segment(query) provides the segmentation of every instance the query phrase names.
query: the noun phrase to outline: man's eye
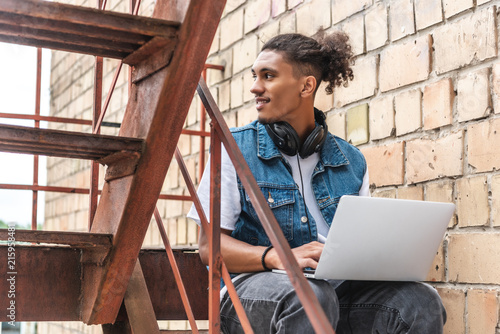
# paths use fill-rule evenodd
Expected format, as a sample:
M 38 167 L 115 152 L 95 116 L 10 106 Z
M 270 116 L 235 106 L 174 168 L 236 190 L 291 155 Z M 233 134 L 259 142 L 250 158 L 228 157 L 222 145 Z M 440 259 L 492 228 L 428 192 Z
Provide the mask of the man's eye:
M 267 73 L 266 73 L 265 76 L 266 79 L 269 79 L 275 76 L 271 75 L 273 74 Z

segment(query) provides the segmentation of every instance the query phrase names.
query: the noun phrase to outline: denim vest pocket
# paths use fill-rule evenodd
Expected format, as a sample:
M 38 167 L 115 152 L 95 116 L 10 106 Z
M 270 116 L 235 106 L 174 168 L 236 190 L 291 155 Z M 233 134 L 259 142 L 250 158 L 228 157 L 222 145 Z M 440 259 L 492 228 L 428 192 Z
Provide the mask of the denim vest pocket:
M 318 205 L 324 217 L 332 217 L 331 221 L 327 221 L 328 226 L 330 226 L 334 215 L 337 209 L 341 196 L 337 196 L 332 198 L 330 197 L 318 200 Z M 358 196 L 359 192 L 353 192 L 345 195 L 349 195 Z
M 259 186 L 266 200 L 274 215 L 280 223 L 281 228 L 287 240 L 293 240 L 293 213 L 295 200 L 294 189 L 284 189 L 267 186 Z M 250 215 L 257 221 L 259 221 L 256 211 L 250 201 L 248 194 L 245 197 Z

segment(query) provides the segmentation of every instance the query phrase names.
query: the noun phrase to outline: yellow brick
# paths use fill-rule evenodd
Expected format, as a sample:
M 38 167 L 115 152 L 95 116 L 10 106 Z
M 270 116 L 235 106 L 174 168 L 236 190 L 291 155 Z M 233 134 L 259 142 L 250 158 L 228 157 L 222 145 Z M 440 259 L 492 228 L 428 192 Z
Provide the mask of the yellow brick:
M 447 176 L 453 176 L 462 175 L 463 171 L 463 131 L 450 134 L 447 136 L 436 140 L 426 139 L 418 139 L 407 142 L 406 151 L 407 156 L 406 169 L 406 179 L 409 184 L 414 183 L 431 180 Z
M 429 85 L 425 87 L 423 95 L 423 107 L 424 129 L 432 129 L 443 126 L 448 125 L 452 123 L 452 118 L 454 94 L 453 85 L 451 79 L 448 78 Z
M 460 290 L 453 289 L 437 288 L 438 292 L 442 299 L 447 315 L 447 320 L 444 327 L 443 332 L 445 334 L 465 334 L 465 321 L 466 317 L 465 308 L 465 295 L 464 291 Z
M 347 112 L 346 119 L 347 141 L 355 145 L 362 144 L 368 142 L 369 138 L 368 121 L 368 104 L 363 104 L 356 107 L 350 108 Z
M 468 317 L 467 326 L 468 333 L 495 333 L 499 318 L 498 291 L 486 290 L 472 289 L 467 292 Z
M 450 282 L 489 284 L 500 284 L 500 266 L 498 266 L 498 259 L 500 255 L 500 233 L 468 233 L 466 234 L 454 234 L 449 236 L 448 249 L 448 274 Z
M 389 185 L 398 185 L 403 184 L 404 179 L 403 164 L 403 143 L 399 142 L 382 146 L 363 148 L 361 150 L 367 161 L 370 178 L 370 184 L 374 184 L 378 187 Z
M 466 178 L 462 178 L 456 181 L 457 195 L 457 212 L 459 227 L 478 226 L 483 226 L 489 223 L 488 189 L 486 176 L 477 176 L 479 177 Z
M 468 144 L 467 148 L 468 160 L 470 166 L 475 168 L 475 172 L 479 172 L 490 171 L 494 169 L 500 169 L 500 150 L 498 150 L 498 144 L 500 141 L 500 119 L 495 119 L 471 125 L 467 128 L 468 138 Z

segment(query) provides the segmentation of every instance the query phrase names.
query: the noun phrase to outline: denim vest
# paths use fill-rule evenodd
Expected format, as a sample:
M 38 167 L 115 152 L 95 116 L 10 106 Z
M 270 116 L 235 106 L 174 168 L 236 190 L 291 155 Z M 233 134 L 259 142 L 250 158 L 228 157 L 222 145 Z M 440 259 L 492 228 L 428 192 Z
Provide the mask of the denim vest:
M 291 168 L 271 139 L 262 124 L 255 121 L 243 127 L 232 129 L 231 131 L 242 153 L 279 224 L 292 249 L 318 239 L 316 223 L 308 212 L 309 222 L 303 222 L 300 218 L 306 216 L 306 209 L 298 187 L 293 179 Z M 366 162 L 361 152 L 355 147 L 343 140 L 329 133 L 320 153 L 320 158 L 315 168 L 311 179 L 313 191 L 318 205 L 323 216 L 329 226 L 332 222 L 340 197 L 344 195 L 358 195 L 363 182 L 363 178 L 366 171 Z M 238 185 L 242 210 L 232 233 L 233 237 L 252 245 L 267 246 L 271 244 L 267 235 L 259 220 L 255 210 L 238 177 Z

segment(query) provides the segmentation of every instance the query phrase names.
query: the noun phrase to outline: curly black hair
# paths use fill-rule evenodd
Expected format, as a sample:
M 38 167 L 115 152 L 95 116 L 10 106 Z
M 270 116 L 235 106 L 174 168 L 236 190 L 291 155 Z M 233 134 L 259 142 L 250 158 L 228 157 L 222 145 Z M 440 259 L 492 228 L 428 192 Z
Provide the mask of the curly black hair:
M 351 67 L 353 63 L 353 54 L 349 41 L 349 37 L 344 33 L 339 31 L 327 35 L 323 33 L 319 34 L 317 40 L 300 34 L 283 34 L 274 37 L 264 44 L 261 51 L 267 50 L 281 53 L 286 60 L 293 65 L 296 74 L 305 75 L 313 75 L 318 83 L 316 89 L 317 90 L 322 81 L 328 82 L 326 89 L 327 94 L 333 94 L 333 87 L 342 85 L 346 86 L 348 82 L 354 78 L 353 72 Z

